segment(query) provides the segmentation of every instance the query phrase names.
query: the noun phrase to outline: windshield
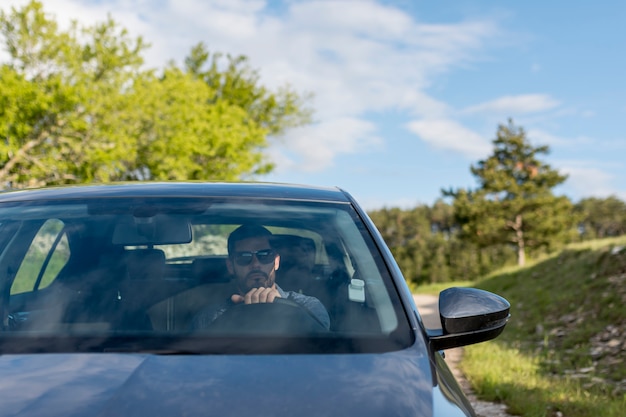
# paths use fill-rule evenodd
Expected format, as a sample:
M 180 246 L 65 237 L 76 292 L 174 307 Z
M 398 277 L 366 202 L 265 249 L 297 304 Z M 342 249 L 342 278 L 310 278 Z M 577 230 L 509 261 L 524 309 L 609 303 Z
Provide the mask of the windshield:
M 378 249 L 350 204 L 234 198 L 114 198 L 109 199 L 10 203 L 0 204 L 0 278 L 3 320 L 1 348 L 5 351 L 146 351 L 231 352 L 264 351 L 275 353 L 310 351 L 364 351 L 398 349 L 411 344 L 412 334 L 396 291 Z M 263 232 L 262 240 L 246 235 L 229 245 L 229 238 L 237 229 Z M 253 295 L 249 305 L 245 299 L 247 293 L 258 291 L 260 296 Z

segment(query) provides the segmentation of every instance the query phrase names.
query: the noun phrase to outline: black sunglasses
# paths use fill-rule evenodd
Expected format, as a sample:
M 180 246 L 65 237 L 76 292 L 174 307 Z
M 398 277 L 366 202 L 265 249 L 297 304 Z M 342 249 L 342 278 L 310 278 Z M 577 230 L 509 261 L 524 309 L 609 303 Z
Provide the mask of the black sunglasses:
M 237 265 L 241 266 L 245 266 L 250 265 L 255 255 L 258 260 L 260 264 L 268 264 L 274 261 L 276 254 L 274 250 L 270 249 L 264 249 L 257 251 L 248 251 L 236 252 L 234 256 L 234 260 Z

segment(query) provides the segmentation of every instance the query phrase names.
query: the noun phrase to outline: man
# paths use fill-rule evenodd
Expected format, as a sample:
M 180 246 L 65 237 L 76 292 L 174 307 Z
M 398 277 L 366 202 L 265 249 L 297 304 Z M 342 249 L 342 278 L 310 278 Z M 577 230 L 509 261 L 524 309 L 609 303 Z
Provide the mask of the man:
M 308 294 L 310 290 L 315 290 L 315 287 L 311 288 L 311 284 L 316 283 L 314 268 L 316 259 L 315 244 L 313 239 L 294 235 L 273 235 L 271 242 L 273 247 L 278 250 L 280 257 L 280 268 L 277 272 L 277 279 L 281 284 L 281 288 L 301 293 Z
M 264 227 L 255 225 L 242 225 L 230 234 L 228 241 L 228 258 L 226 262 L 229 273 L 234 276 L 238 291 L 232 295 L 228 303 L 218 308 L 209 308 L 201 312 L 194 320 L 192 326 L 197 329 L 207 328 L 231 306 L 237 304 L 273 303 L 276 298 L 283 298 L 293 301 L 309 312 L 314 317 L 326 328 L 330 328 L 330 319 L 328 313 L 323 305 L 318 299 L 291 291 L 284 291 L 275 283 L 276 273 L 280 264 L 280 256 L 272 247 L 270 243 L 272 233 Z

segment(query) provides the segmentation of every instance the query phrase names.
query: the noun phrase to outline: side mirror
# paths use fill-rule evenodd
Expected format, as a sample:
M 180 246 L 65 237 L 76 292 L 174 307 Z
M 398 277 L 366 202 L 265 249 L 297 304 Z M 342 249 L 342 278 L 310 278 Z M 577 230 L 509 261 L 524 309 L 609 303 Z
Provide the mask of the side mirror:
M 428 330 L 430 346 L 434 350 L 443 350 L 483 342 L 497 337 L 503 330 L 510 317 L 510 304 L 506 299 L 490 292 L 473 288 L 466 288 L 452 287 L 441 292 L 439 298 L 439 312 L 442 329 Z

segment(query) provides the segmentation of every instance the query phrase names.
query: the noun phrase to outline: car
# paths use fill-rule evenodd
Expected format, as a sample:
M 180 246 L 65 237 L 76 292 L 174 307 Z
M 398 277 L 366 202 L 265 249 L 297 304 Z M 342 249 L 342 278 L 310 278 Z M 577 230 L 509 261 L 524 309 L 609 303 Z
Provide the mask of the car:
M 291 416 L 471 416 L 475 414 L 444 361 L 444 350 L 492 339 L 501 333 L 510 317 L 508 301 L 499 296 L 479 289 L 453 287 L 440 292 L 441 329 L 426 329 L 404 278 L 373 222 L 350 194 L 339 188 L 267 183 L 149 182 L 57 187 L 0 192 L 0 273 L 2 324 L 0 335 L 0 416 Z M 240 287 L 236 268 L 253 268 L 269 266 L 281 293 L 273 299 L 234 302 Z M 268 247 L 229 253 L 229 236 L 243 226 L 266 230 Z M 302 295 L 322 308 L 324 320 L 298 301 Z M 222 311 L 201 327 L 194 323 L 207 311 Z

